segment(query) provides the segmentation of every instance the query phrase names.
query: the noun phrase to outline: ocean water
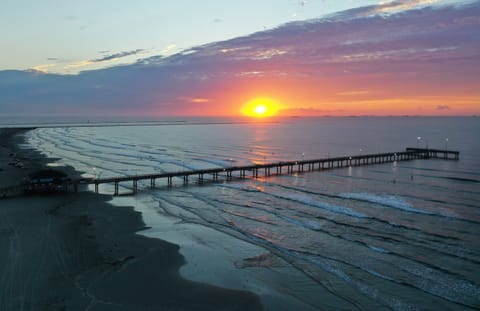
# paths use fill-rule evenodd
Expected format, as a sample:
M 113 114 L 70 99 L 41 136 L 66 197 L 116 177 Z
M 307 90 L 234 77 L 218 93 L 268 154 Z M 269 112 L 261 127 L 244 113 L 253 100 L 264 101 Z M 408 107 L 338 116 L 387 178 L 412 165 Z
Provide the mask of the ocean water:
M 249 277 L 239 281 L 243 287 L 263 295 L 268 310 L 269 296 L 294 301 L 303 309 L 385 309 L 402 310 L 447 309 L 460 310 L 480 308 L 480 144 L 477 136 L 480 131 L 480 120 L 474 117 L 456 118 L 359 118 L 300 118 L 284 119 L 273 122 L 237 123 L 233 122 L 189 121 L 151 126 L 124 126 L 40 128 L 28 133 L 28 141 L 35 148 L 59 160 L 55 163 L 72 165 L 89 177 L 100 177 L 165 172 L 300 159 L 306 159 L 403 150 L 407 147 L 447 148 L 460 151 L 460 161 L 420 160 L 252 179 L 214 182 L 201 185 L 182 186 L 182 180 L 174 180 L 175 187 L 167 190 L 166 181 L 157 180 L 157 189 L 149 189 L 149 181 L 140 184 L 140 192 L 137 196 L 119 197 L 114 200 L 119 204 L 124 200 L 143 207 L 144 222 L 161 238 L 164 222 L 158 220 L 168 218 L 179 226 L 190 224 L 217 232 L 216 240 L 228 250 L 229 238 L 266 250 L 264 255 L 235 262 L 232 269 Z M 185 248 L 187 263 L 196 261 L 186 245 L 179 245 Z M 100 192 L 113 193 L 112 185 L 101 185 Z M 121 193 L 128 193 L 133 185 L 125 183 L 121 185 Z M 202 280 L 201 273 L 191 268 L 190 276 Z M 230 249 L 233 254 L 242 250 Z M 190 277 L 187 268 L 183 275 Z

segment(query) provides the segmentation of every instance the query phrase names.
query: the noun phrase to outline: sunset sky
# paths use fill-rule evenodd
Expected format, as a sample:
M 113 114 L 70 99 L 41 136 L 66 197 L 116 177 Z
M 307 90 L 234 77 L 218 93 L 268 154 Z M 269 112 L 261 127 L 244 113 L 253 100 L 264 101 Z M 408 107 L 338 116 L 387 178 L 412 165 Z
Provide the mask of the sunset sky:
M 401 1 L 347 0 L 191 1 L 95 1 L 35 1 L 18 0 L 2 3 L 0 14 L 2 53 L 0 59 L 0 116 L 19 115 L 82 115 L 188 116 L 284 115 L 479 115 L 480 109 L 480 1 L 405 0 Z
M 42 71 L 61 73 L 76 73 L 82 70 L 105 67 L 121 63 L 131 63 L 137 59 L 157 55 L 169 55 L 194 46 L 233 38 L 272 28 L 290 21 L 316 18 L 335 12 L 355 7 L 376 4 L 379 0 L 312 0 L 308 1 L 294 0 L 244 0 L 240 1 L 220 0 L 179 0 L 173 1 L 141 0 L 137 1 L 93 0 L 74 1 L 70 0 L 7 0 L 2 2 L 0 13 L 0 36 L 2 40 L 2 56 L 0 60 L 0 69 L 26 69 L 35 68 Z

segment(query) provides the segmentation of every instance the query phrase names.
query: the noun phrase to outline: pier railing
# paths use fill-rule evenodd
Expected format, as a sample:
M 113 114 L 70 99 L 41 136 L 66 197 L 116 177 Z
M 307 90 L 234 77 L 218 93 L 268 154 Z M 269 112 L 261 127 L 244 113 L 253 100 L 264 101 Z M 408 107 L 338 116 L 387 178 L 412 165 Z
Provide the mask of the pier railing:
M 227 167 L 159 173 L 129 176 L 122 176 L 102 178 L 82 178 L 55 183 L 29 182 L 7 188 L 0 188 L 0 198 L 14 196 L 24 192 L 48 190 L 49 191 L 61 190 L 77 192 L 82 185 L 94 185 L 95 192 L 99 193 L 99 184 L 114 184 L 114 195 L 119 195 L 119 183 L 132 182 L 133 194 L 138 191 L 138 181 L 149 180 L 151 188 L 155 188 L 158 180 L 166 180 L 166 187 L 172 187 L 174 177 L 183 180 L 183 185 L 188 185 L 191 178 L 197 176 L 196 182 L 201 185 L 206 181 L 216 181 L 220 179 L 226 180 L 250 178 L 268 177 L 272 175 L 291 174 L 355 166 L 359 166 L 423 159 L 459 160 L 459 151 L 415 148 L 406 148 L 406 151 L 334 157 L 316 159 L 288 161 L 240 166 L 231 166 Z
M 183 179 L 183 185 L 189 185 L 189 179 L 193 176 L 197 176 L 197 184 L 203 184 L 207 179 L 210 181 L 216 181 L 221 178 L 224 180 L 231 180 L 235 178 L 257 178 L 260 176 L 268 177 L 272 175 L 291 174 L 312 171 L 317 171 L 354 166 L 360 166 L 421 159 L 432 159 L 459 160 L 459 152 L 457 151 L 434 149 L 410 148 L 406 148 L 407 151 L 357 155 L 306 160 L 284 161 L 271 163 L 257 164 L 242 166 L 233 166 L 217 168 L 158 173 L 130 176 L 120 176 L 114 177 L 72 180 L 64 187 L 68 190 L 69 186 L 73 187 L 74 191 L 78 191 L 78 186 L 82 184 L 95 185 L 95 192 L 99 193 L 99 185 L 104 184 L 114 184 L 114 195 L 118 195 L 120 183 L 131 181 L 133 193 L 136 193 L 138 188 L 138 181 L 145 180 L 150 180 L 150 188 L 155 188 L 158 180 L 166 180 L 166 187 L 173 187 L 173 178 L 178 178 Z

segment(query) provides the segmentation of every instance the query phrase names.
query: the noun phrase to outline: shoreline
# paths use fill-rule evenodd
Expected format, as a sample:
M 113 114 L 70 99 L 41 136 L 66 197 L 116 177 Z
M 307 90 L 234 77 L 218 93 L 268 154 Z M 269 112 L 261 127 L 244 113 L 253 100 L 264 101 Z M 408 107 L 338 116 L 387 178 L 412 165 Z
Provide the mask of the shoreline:
M 187 280 L 180 276 L 179 269 L 186 263 L 179 251 L 179 246 L 156 238 L 150 238 L 138 233 L 146 228 L 141 215 L 129 206 L 115 206 L 110 204 L 111 196 L 83 192 L 78 194 L 67 193 L 47 195 L 31 195 L 0 199 L 0 246 L 2 250 L 0 257 L 0 310 L 15 310 L 31 308 L 43 310 L 97 309 L 112 308 L 119 310 L 155 309 L 159 308 L 189 310 L 258 310 L 262 308 L 259 297 L 250 292 L 238 290 L 232 290 Z M 0 129 L 1 144 L 0 155 L 0 187 L 6 187 L 27 174 L 44 167 L 55 159 L 47 158 L 35 150 L 19 148 L 24 143 L 23 134 L 30 129 Z M 11 158 L 13 154 L 22 161 L 24 168 L 10 166 L 3 160 Z M 71 167 L 56 167 L 72 176 L 79 173 Z

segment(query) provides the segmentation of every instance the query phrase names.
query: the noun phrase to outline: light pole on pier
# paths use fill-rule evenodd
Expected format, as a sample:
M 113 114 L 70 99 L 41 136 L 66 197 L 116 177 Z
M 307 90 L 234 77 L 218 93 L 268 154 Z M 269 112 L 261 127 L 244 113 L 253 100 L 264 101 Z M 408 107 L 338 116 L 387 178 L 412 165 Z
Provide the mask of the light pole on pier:
M 449 139 L 447 138 L 445 138 L 445 150 L 448 150 L 448 143 Z

